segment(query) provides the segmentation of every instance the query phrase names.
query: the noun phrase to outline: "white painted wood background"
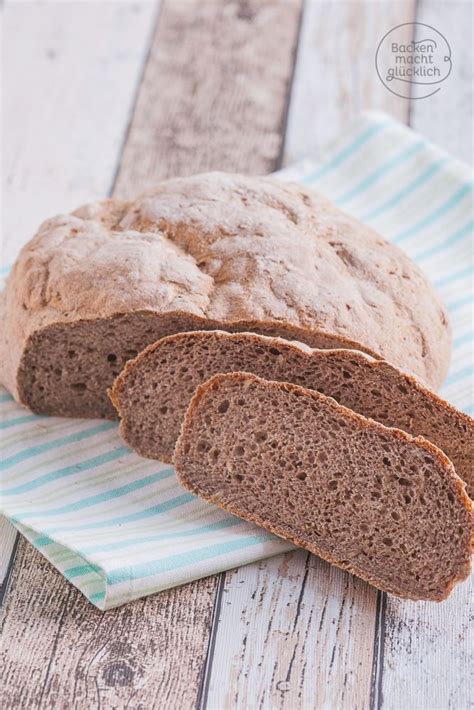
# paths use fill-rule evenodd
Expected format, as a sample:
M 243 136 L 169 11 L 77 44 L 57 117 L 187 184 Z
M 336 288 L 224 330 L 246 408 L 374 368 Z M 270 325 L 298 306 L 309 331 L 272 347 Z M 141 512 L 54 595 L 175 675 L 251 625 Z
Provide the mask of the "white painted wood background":
M 327 708 L 331 710 L 379 707 L 396 710 L 467 710 L 471 705 L 469 676 L 473 648 L 468 626 L 469 585 L 462 585 L 443 605 L 406 603 L 383 594 L 301 550 L 223 574 L 218 581 L 206 664 L 203 669 L 197 705 L 214 710 L 266 708 Z M 2 264 L 9 264 L 43 218 L 112 192 L 160 8 L 156 2 L 103 1 L 89 2 L 23 2 L 9 0 L 3 6 L 3 52 L 7 64 L 3 84 L 3 176 Z M 283 153 L 285 163 L 309 155 L 318 157 L 354 116 L 367 107 L 387 111 L 463 159 L 472 161 L 472 29 L 472 2 L 460 1 L 306 0 L 301 22 Z M 439 94 L 427 101 L 408 102 L 393 96 L 380 84 L 373 66 L 375 45 L 389 28 L 415 19 L 435 26 L 448 37 L 453 51 L 453 73 Z M 152 699 L 143 689 L 127 707 L 194 707 L 168 689 Z M 14 530 L 0 518 L 0 583 L 13 564 Z M 47 692 L 22 707 L 49 707 L 55 697 L 59 708 L 68 706 L 62 695 L 50 696 Z M 186 666 L 192 663 L 177 634 L 175 666 L 186 676 Z M 126 706 L 119 686 L 102 697 L 104 708 Z M 55 571 L 42 572 L 47 583 L 67 586 Z M 96 624 L 100 645 L 100 623 L 91 609 L 91 625 Z M 251 13 L 252 4 L 241 1 L 241 11 Z M 99 707 L 99 702 L 88 700 L 81 707 Z M 4 595 L 19 593 L 4 587 Z

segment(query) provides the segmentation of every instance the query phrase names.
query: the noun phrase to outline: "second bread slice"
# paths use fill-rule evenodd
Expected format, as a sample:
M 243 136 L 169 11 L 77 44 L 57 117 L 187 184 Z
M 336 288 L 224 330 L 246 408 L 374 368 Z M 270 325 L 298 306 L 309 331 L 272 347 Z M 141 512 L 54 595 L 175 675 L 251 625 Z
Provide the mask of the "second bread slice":
M 175 452 L 176 471 L 181 484 L 192 492 L 303 547 L 384 590 L 409 599 L 441 600 L 449 594 L 454 584 L 467 576 L 470 570 L 473 525 L 472 505 L 449 459 L 430 442 L 366 419 L 325 396 L 294 385 L 266 381 L 245 372 L 216 376 L 199 387 L 187 411 Z
M 472 440 L 474 433 L 473 420 L 442 400 L 412 377 L 387 363 L 359 352 L 347 350 L 316 350 L 299 343 L 247 333 L 232 334 L 220 331 L 182 333 L 166 337 L 153 344 L 127 365 L 114 384 L 112 398 L 122 418 L 121 433 L 128 444 L 143 456 L 170 462 L 186 409 L 198 385 L 218 373 L 246 371 L 269 380 L 290 382 L 324 393 L 357 412 L 387 425 L 402 429 L 413 435 L 422 435 L 443 450 L 452 461 L 459 476 L 466 481 L 469 494 L 474 497 L 473 454 Z

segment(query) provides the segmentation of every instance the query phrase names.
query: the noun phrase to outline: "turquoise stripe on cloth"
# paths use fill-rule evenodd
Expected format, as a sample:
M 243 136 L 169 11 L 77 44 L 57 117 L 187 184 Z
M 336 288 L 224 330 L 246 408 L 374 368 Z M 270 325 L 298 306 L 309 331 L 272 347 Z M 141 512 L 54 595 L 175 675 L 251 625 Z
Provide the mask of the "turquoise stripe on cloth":
M 107 609 L 155 592 L 292 549 L 289 543 L 197 499 L 180 488 L 172 467 L 140 458 L 123 445 L 112 422 L 70 420 L 33 416 L 16 404 L 5 390 L 0 390 L 0 509 L 35 547 L 98 608 Z M 474 412 L 473 381 L 473 232 L 472 171 L 406 127 L 381 114 L 365 114 L 358 120 L 320 163 L 307 159 L 276 174 L 283 180 L 298 180 L 319 190 L 346 210 L 398 244 L 425 270 L 447 305 L 453 326 L 453 355 L 451 369 L 440 394 L 467 413 Z M 4 266 L 0 271 L 0 278 L 9 270 Z

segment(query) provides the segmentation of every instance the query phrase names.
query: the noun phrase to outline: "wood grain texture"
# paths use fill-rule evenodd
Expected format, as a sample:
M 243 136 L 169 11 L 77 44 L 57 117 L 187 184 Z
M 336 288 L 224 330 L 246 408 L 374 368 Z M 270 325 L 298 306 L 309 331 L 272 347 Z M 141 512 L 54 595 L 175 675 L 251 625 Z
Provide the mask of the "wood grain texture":
M 375 55 L 378 44 L 386 32 L 398 24 L 414 21 L 415 0 L 306 0 L 289 114 L 288 132 L 285 144 L 285 162 L 308 157 L 320 158 L 328 148 L 331 142 L 342 134 L 346 126 L 364 110 L 381 110 L 406 123 L 409 115 L 409 101 L 396 97 L 387 90 L 380 81 L 375 70 Z
M 262 174 L 276 169 L 281 149 L 287 98 L 297 40 L 301 0 L 228 0 L 222 1 L 174 0 L 165 2 L 147 67 L 116 187 L 116 195 L 125 197 L 147 188 L 159 179 L 215 169 Z
M 469 0 L 454 0 L 450 3 L 439 0 L 420 0 L 417 9 L 417 21 L 431 25 L 445 36 L 451 47 L 452 55 L 452 73 L 441 85 L 440 92 L 427 99 L 422 99 L 412 102 L 411 113 L 412 123 L 428 137 L 441 147 L 464 161 L 472 164 L 474 160 L 474 134 L 472 128 L 474 100 L 474 85 L 472 79 L 474 35 L 474 4 Z
M 2 587 L 7 578 L 10 561 L 17 535 L 15 528 L 11 524 L 5 517 L 0 515 L 0 598 L 2 595 Z
M 286 553 L 261 563 L 244 567 L 227 574 L 222 599 L 218 634 L 216 638 L 212 665 L 207 684 L 207 704 L 209 708 L 265 709 L 288 708 L 345 708 L 366 709 L 370 690 L 370 673 L 373 651 L 373 631 L 375 616 L 375 596 L 368 585 L 304 551 Z
M 2 98 L 3 130 L 8 139 L 3 144 L 2 167 L 2 191 L 4 200 L 2 264 L 11 264 L 20 247 L 31 238 L 42 221 L 52 215 L 73 209 L 82 203 L 103 197 L 110 189 L 117 166 L 118 150 L 123 140 L 134 98 L 134 92 L 145 56 L 157 7 L 148 2 L 98 3 L 10 2 L 3 7 L 3 36 L 5 69 L 3 73 Z
M 395 710 L 412 707 L 416 701 L 416 710 L 467 710 L 472 707 L 471 685 L 474 636 L 472 625 L 474 614 L 474 587 L 471 579 L 457 587 L 449 599 L 440 604 L 404 602 L 392 597 L 387 597 L 385 613 L 384 657 L 383 672 L 380 679 L 379 704 L 385 710 Z
M 105 613 L 97 610 L 73 587 L 67 583 L 38 552 L 22 538 L 3 613 L 0 618 L 3 641 L 0 652 L 2 672 L 2 686 L 0 690 L 0 708 L 168 708 L 193 706 L 202 668 L 203 640 L 202 630 L 208 627 L 212 596 L 207 580 L 165 592 Z
M 132 194 L 167 175 L 178 175 L 217 167 L 265 173 L 278 163 L 299 19 L 300 2 L 286 1 L 198 2 L 194 1 L 163 3 L 113 194 Z M 3 707 L 147 707 L 192 708 L 202 697 L 201 679 L 206 662 L 219 577 L 211 577 L 101 615 L 23 540 L 2 617 L 6 669 Z

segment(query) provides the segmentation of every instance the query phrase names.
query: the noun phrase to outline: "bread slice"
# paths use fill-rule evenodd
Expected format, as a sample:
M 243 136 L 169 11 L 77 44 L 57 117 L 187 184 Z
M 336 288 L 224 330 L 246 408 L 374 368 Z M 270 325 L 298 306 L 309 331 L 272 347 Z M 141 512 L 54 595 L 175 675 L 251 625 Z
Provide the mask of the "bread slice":
M 293 384 L 270 382 L 247 373 L 235 373 L 215 376 L 199 387 L 188 408 L 175 452 L 176 471 L 181 484 L 191 492 L 306 549 L 355 574 L 381 589 L 409 599 L 441 600 L 447 597 L 455 583 L 465 578 L 470 572 L 473 529 L 472 504 L 449 459 L 432 443 L 367 419 L 336 403 L 333 399 Z
M 459 476 L 466 481 L 470 495 L 474 497 L 473 453 L 474 420 L 456 409 L 417 382 L 415 378 L 386 363 L 359 352 L 347 350 L 314 350 L 300 343 L 246 333 L 232 334 L 215 331 L 184 333 L 167 337 L 150 346 L 136 358 L 128 363 L 114 384 L 111 395 L 122 419 L 120 431 L 125 441 L 141 455 L 170 463 L 184 414 L 197 386 L 217 373 L 246 371 L 270 380 L 289 382 L 322 392 L 355 411 L 389 426 L 398 427 L 413 435 L 423 435 L 444 451 L 452 461 Z
M 19 254 L 0 299 L 0 380 L 20 402 L 38 413 L 82 417 L 116 417 L 106 391 L 129 358 L 163 336 L 189 330 L 221 329 L 230 332 L 249 331 L 299 340 L 317 348 L 354 348 L 409 368 L 425 382 L 435 387 L 443 381 L 450 359 L 451 337 L 446 311 L 422 272 L 403 252 L 311 190 L 264 177 L 210 173 L 164 181 L 149 192 L 130 201 L 105 200 L 47 220 Z

